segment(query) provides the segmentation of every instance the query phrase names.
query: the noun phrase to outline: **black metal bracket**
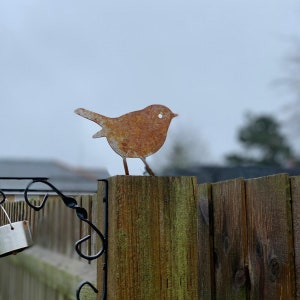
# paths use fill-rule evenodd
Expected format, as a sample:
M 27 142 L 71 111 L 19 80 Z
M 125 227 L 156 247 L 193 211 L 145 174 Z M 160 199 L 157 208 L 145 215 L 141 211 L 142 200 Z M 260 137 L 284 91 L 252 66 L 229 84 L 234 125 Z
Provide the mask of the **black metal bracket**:
M 108 268 L 107 270 L 108 254 L 108 244 L 107 240 L 108 236 L 108 180 L 104 179 L 102 179 L 98 181 L 101 181 L 105 183 L 105 191 L 103 199 L 104 207 L 104 232 L 103 234 L 104 238 L 104 242 L 103 246 L 104 250 L 102 254 L 103 254 L 103 283 L 101 300 L 106 300 L 107 298 L 107 276 Z M 95 293 L 98 293 L 98 290 L 88 281 L 84 281 L 78 286 L 76 294 L 77 300 L 80 300 L 80 294 L 81 290 L 84 285 L 87 285 L 91 287 Z M 78 244 L 81 240 L 83 242 L 85 238 L 84 238 L 80 240 L 75 244 L 75 250 Z
M 81 252 L 81 245 L 92 237 L 88 235 L 82 238 L 75 243 L 75 250 L 79 256 L 85 259 L 90 261 L 98 258 L 103 255 L 103 287 L 101 300 L 106 300 L 107 292 L 107 249 L 108 245 L 107 241 L 108 231 L 108 180 L 104 179 L 98 180 L 105 183 L 105 192 L 103 200 L 104 204 L 104 233 L 101 232 L 88 218 L 87 212 L 84 208 L 79 206 L 76 200 L 72 197 L 65 195 L 45 178 L 33 178 L 1 177 L 0 179 L 11 180 L 17 180 L 30 179 L 31 181 L 27 186 L 24 191 L 24 198 L 28 206 L 29 206 L 36 211 L 42 210 L 45 205 L 49 196 L 48 191 L 56 193 L 62 200 L 66 206 L 70 208 L 75 210 L 77 217 L 82 221 L 86 223 L 94 230 L 101 241 L 102 246 L 100 250 L 95 254 L 91 255 L 87 255 Z M 30 192 L 42 191 L 45 192 L 45 190 L 40 189 L 33 189 L 33 186 L 37 184 L 44 184 L 49 188 L 42 201 L 41 204 L 36 206 L 31 203 L 28 196 Z M 84 285 L 89 285 L 96 294 L 98 291 L 90 282 L 86 281 L 80 284 L 76 292 L 77 300 L 80 300 L 80 291 Z M 0 204 L 4 204 L 6 197 L 4 190 L 0 190 Z

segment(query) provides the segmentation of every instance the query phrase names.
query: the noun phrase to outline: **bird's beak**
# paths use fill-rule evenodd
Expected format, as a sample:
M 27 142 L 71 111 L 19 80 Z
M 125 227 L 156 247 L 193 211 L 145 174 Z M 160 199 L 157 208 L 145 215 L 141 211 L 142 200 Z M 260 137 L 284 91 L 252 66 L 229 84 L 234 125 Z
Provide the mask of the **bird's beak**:
M 173 113 L 172 114 L 172 118 L 179 116 L 177 115 L 179 114 Z

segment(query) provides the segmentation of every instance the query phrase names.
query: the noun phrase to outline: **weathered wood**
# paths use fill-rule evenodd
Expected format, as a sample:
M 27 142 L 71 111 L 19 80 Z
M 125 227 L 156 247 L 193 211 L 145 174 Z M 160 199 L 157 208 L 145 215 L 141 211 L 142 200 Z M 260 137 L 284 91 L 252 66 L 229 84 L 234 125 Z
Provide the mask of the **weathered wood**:
M 247 291 L 247 279 L 246 258 L 247 254 L 246 223 L 244 181 L 241 179 L 236 179 L 212 184 L 213 212 L 214 244 L 215 281 L 215 299 L 246 299 Z
M 71 259 L 52 251 L 39 247 L 33 247 L 15 256 L 8 256 L 0 259 L 0 271 L 4 268 L 7 272 L 0 272 L 0 282 L 1 286 L 0 295 L 0 299 L 7 300 L 41 299 L 46 300 L 63 299 L 76 300 L 76 290 L 80 282 L 84 280 L 88 280 L 93 284 L 96 278 L 95 268 L 88 264 L 80 261 Z M 81 299 L 90 300 L 94 300 L 96 297 L 95 293 L 89 288 L 83 288 L 81 294 Z
M 214 273 L 213 250 L 213 235 L 212 220 L 211 185 L 209 184 L 200 184 L 198 187 L 198 238 L 199 272 L 199 299 L 208 300 L 212 299 L 212 291 L 214 287 Z
M 107 201 L 106 196 L 106 186 L 104 182 L 100 181 L 98 183 L 98 188 L 97 193 L 94 197 L 94 201 L 92 203 L 92 220 L 95 226 L 105 235 L 104 223 L 105 219 L 105 205 L 104 201 Z M 97 270 L 97 288 L 99 292 L 99 299 L 103 292 L 104 288 L 103 276 L 104 272 L 105 262 L 104 255 L 101 255 L 96 261 L 92 261 L 92 265 L 95 262 Z M 102 242 L 94 231 L 92 231 L 92 242 L 91 244 L 92 254 L 98 253 L 99 250 L 103 248 Z
M 79 257 L 74 249 L 74 242 L 79 239 L 80 222 L 74 210 L 67 207 L 59 197 L 50 195 L 44 208 L 40 211 L 36 212 L 32 209 L 24 202 L 5 202 L 4 206 L 11 217 L 13 222 L 25 219 L 29 219 L 34 239 L 34 243 L 44 248 L 34 247 L 26 250 L 18 255 L 0 258 L 0 300 L 12 299 L 16 300 L 31 299 L 75 299 L 75 292 L 79 283 L 84 280 L 89 280 L 96 283 L 96 264 L 90 265 L 85 260 L 79 261 Z M 81 299 L 95 299 L 95 293 L 89 288 L 83 287 L 81 294 Z M 83 196 L 87 200 L 82 203 L 90 213 L 90 196 Z M 0 214 L 0 226 L 8 223 L 1 209 Z M 90 245 L 90 241 L 86 241 L 84 247 L 89 253 Z M 89 233 L 90 229 L 86 226 L 86 230 L 82 232 L 84 235 Z M 77 197 L 78 203 L 81 204 L 81 197 Z M 37 205 L 38 200 L 33 200 L 34 204 Z
M 103 219 L 100 213 L 99 208 L 98 193 L 91 195 L 90 212 L 89 217 L 91 222 L 102 232 L 102 230 L 99 225 L 102 221 Z M 90 233 L 91 237 L 90 242 L 90 254 L 93 255 L 98 252 L 98 246 L 97 244 L 99 239 L 95 231 L 91 229 Z M 90 261 L 91 264 L 95 264 L 95 269 L 97 265 L 97 260 Z
M 197 224 L 197 186 L 195 177 L 173 177 L 117 176 L 109 179 L 109 233 L 108 242 L 109 246 L 108 265 L 108 299 L 140 300 L 155 299 L 198 299 Z
M 80 203 L 79 205 L 87 210 L 88 218 L 91 218 L 91 196 L 89 195 L 85 195 L 81 197 Z M 80 238 L 87 237 L 85 236 L 91 235 L 91 230 L 90 226 L 86 223 L 84 222 L 80 222 Z M 90 255 L 91 253 L 91 243 L 87 241 L 87 242 L 82 243 L 81 247 L 80 248 L 81 252 L 85 255 Z
M 295 295 L 294 261 L 293 254 L 292 224 L 290 199 L 290 190 L 289 177 L 285 174 L 278 175 L 246 180 L 246 197 L 247 213 L 248 235 L 249 268 L 251 284 L 250 299 L 256 300 L 259 299 L 294 299 Z
M 300 298 L 300 176 L 296 176 L 298 177 L 290 177 L 291 189 L 292 202 L 293 224 L 294 246 L 295 262 L 295 270 L 296 292 L 296 299 L 299 300 Z
M 300 299 L 300 177 L 290 177 L 284 174 L 248 180 L 236 179 L 218 183 L 197 185 L 194 177 L 150 177 L 118 176 L 109 179 L 109 200 L 108 299 L 202 299 L 206 300 L 241 299 Z M 35 244 L 45 247 L 31 257 L 34 247 L 14 256 L 0 259 L 0 300 L 13 299 L 66 299 L 67 293 L 63 286 L 72 282 L 71 300 L 75 296 L 74 291 L 81 280 L 68 276 L 83 273 L 82 279 L 96 282 L 101 296 L 102 288 L 102 278 L 103 256 L 89 265 L 85 260 L 79 261 L 79 257 L 74 250 L 74 242 L 83 236 L 90 233 L 90 228 L 78 220 L 74 210 L 67 208 L 58 196 L 50 196 L 44 209 L 36 213 L 23 202 L 16 203 L 7 201 L 4 205 L 13 222 L 27 218 L 30 222 Z M 104 212 L 103 198 L 105 193 L 105 184 L 100 181 L 97 195 L 76 197 L 78 203 L 86 208 L 93 223 L 103 232 Z M 82 247 L 83 252 L 95 253 L 102 247 L 96 234 L 92 229 L 91 238 Z M 98 275 L 89 278 L 83 265 L 98 271 Z M 95 299 L 96 295 L 88 288 L 84 288 L 81 299 L 85 299 L 85 292 L 90 294 L 88 299 Z M 0 226 L 8 222 L 0 209 Z M 64 271 L 69 274 L 65 278 Z M 73 268 L 80 265 L 80 269 Z

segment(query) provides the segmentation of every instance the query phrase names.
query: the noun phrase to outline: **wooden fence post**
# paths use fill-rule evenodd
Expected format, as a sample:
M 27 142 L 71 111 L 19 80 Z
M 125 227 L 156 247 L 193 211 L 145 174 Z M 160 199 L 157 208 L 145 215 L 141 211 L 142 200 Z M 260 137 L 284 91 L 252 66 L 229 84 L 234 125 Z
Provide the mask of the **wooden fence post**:
M 197 183 L 195 177 L 158 177 L 136 176 L 116 176 L 109 178 L 108 208 L 109 212 L 108 241 L 108 290 L 107 299 L 139 300 L 156 299 L 198 299 L 198 264 L 197 241 Z M 98 269 L 102 269 L 102 263 L 99 259 Z M 99 290 L 103 283 L 98 282 Z

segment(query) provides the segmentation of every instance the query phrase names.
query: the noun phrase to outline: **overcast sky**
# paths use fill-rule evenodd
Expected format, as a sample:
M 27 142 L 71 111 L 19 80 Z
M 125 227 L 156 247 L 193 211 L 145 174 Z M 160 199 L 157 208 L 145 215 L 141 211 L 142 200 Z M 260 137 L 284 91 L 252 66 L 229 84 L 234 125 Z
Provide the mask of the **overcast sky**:
M 154 168 L 165 160 L 165 154 L 176 138 L 185 139 L 189 134 L 199 147 L 199 160 L 205 163 L 222 163 L 223 155 L 237 149 L 236 136 L 237 128 L 243 124 L 245 112 L 263 113 L 268 112 L 281 117 L 284 105 L 292 101 L 291 95 L 273 84 L 275 80 L 285 75 L 285 60 L 294 50 L 293 40 L 300 35 L 300 5 L 298 0 L 236 0 L 216 1 L 190 0 L 146 1 L 128 0 L 92 1 L 56 0 L 48 1 L 0 0 L 0 96 L 1 110 L 0 127 L 1 137 L 0 158 L 21 158 L 54 159 L 75 166 L 107 168 L 111 175 L 124 174 L 122 160 L 108 145 L 105 139 L 92 139 L 92 135 L 99 130 L 99 126 L 74 114 L 74 109 L 82 107 L 113 117 L 157 103 L 166 105 L 180 116 L 172 121 L 164 149 L 148 159 Z M 136 159 L 129 159 L 130 174 L 142 174 L 144 168 L 142 162 Z

